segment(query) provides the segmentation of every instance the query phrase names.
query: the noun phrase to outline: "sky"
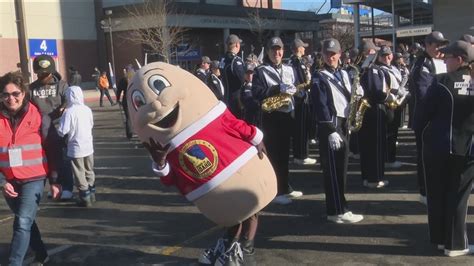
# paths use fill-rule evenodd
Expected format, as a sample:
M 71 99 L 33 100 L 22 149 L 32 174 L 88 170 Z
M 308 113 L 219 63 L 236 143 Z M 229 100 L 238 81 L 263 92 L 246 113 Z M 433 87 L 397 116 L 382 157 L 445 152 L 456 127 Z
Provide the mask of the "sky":
M 318 10 L 325 1 L 323 0 L 282 0 L 282 8 L 286 10 L 292 10 L 307 11 L 311 9 L 314 10 Z M 328 0 L 323 8 L 321 9 L 320 13 L 327 13 L 329 10 L 331 1 Z

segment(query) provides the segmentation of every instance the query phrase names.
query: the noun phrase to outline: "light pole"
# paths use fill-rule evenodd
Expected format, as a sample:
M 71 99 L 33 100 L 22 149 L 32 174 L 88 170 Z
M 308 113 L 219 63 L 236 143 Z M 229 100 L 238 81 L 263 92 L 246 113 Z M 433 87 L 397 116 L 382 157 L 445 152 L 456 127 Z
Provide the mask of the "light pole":
M 105 14 L 107 16 L 107 20 L 101 20 L 101 28 L 105 30 L 108 30 L 110 39 L 110 46 L 112 66 L 112 72 L 114 73 L 110 74 L 115 78 L 115 70 L 116 72 L 115 64 L 114 51 L 113 38 L 113 27 L 119 25 L 120 21 L 115 20 L 112 24 L 111 14 L 112 16 L 112 10 L 107 10 L 106 9 Z

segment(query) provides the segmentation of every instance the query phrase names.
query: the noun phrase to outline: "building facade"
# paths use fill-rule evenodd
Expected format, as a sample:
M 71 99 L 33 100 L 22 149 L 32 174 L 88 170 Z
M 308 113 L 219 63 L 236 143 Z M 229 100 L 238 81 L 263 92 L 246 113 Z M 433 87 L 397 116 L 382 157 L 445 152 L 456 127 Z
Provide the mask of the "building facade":
M 23 20 L 25 27 L 24 33 L 28 59 L 31 73 L 31 63 L 34 56 L 33 53 L 35 49 L 44 49 L 55 54 L 58 70 L 63 76 L 67 76 L 67 68 L 73 66 L 81 71 L 83 76 L 91 75 L 93 66 L 97 65 L 97 59 L 98 55 L 95 6 L 94 0 L 70 1 L 54 0 L 46 1 L 23 1 Z M 1 74 L 18 69 L 17 65 L 20 61 L 19 34 L 17 29 L 15 0 L 2 0 L 0 4 L 0 56 L 1 60 L 0 69 Z M 30 44 L 40 43 L 46 39 L 48 46 L 36 47 L 30 47 Z M 55 43 L 55 48 L 50 44 Z

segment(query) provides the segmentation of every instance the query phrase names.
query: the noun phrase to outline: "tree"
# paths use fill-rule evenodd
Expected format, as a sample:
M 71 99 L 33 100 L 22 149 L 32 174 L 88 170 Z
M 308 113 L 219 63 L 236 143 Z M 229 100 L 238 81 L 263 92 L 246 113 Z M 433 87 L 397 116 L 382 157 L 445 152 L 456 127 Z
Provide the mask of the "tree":
M 346 51 L 348 50 L 354 46 L 354 39 L 355 34 L 354 27 L 352 24 L 344 23 L 335 23 L 333 26 L 333 31 L 332 36 L 339 41 L 342 51 Z
M 246 21 L 249 25 L 250 31 L 256 35 L 258 44 L 263 47 L 266 40 L 272 36 L 272 31 L 267 30 L 271 24 L 275 24 L 279 23 L 279 19 L 271 21 L 267 19 L 262 17 L 261 10 L 263 6 L 261 0 L 254 1 L 253 5 L 247 0 L 246 1 L 247 6 L 252 9 L 248 12 L 248 18 Z
M 178 17 L 178 13 L 173 6 L 171 0 L 162 0 L 158 1 L 146 0 L 141 4 L 136 4 L 129 7 L 125 7 L 131 20 L 132 30 L 129 37 L 130 41 L 144 45 L 147 52 L 158 54 L 164 62 L 169 62 L 171 58 L 175 55 L 177 51 L 176 46 L 184 41 L 184 35 L 187 29 L 179 26 L 179 22 L 177 20 L 174 25 L 170 25 L 169 20 L 171 16 Z

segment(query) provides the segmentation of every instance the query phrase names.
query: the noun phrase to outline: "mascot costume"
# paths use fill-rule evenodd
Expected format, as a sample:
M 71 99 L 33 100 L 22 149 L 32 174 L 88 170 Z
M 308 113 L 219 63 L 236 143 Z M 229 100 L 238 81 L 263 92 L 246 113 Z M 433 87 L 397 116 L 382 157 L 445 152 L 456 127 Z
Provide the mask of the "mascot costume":
M 273 199 L 277 192 L 276 176 L 268 159 L 262 152 L 263 142 L 263 134 L 258 128 L 234 117 L 223 102 L 218 101 L 209 88 L 191 73 L 170 64 L 159 62 L 145 65 L 134 76 L 129 85 L 127 92 L 129 114 L 135 131 L 153 158 L 152 168 L 164 185 L 175 185 L 183 195 L 197 206 L 201 213 L 216 224 L 228 227 L 238 225 L 255 215 Z M 235 242 L 230 240 L 223 250 L 218 244 L 214 249 L 206 250 L 210 264 L 220 259 L 218 250 L 222 249 L 220 253 L 236 253 Z

